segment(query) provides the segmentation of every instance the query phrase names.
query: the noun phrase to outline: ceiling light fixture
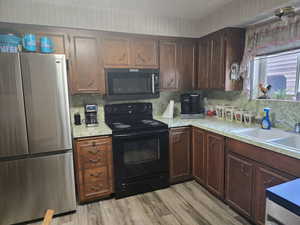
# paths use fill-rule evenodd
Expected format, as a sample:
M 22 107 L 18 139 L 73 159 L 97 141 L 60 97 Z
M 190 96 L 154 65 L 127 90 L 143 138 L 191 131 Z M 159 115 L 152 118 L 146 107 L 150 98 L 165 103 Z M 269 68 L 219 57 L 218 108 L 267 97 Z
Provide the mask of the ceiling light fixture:
M 275 11 L 275 16 L 276 16 L 281 19 L 284 17 L 289 16 L 291 16 L 295 14 L 295 7 L 289 6 L 281 8 L 280 8 Z

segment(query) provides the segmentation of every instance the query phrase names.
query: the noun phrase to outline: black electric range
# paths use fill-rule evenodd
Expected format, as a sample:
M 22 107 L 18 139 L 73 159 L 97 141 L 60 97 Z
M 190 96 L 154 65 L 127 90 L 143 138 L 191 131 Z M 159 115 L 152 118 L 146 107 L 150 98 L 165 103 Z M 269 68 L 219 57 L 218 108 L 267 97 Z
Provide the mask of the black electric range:
M 105 105 L 105 118 L 106 124 L 112 129 L 114 168 L 115 176 L 115 192 L 116 198 L 119 198 L 143 192 L 151 191 L 169 186 L 169 136 L 168 125 L 153 119 L 152 112 L 152 103 L 129 103 L 127 104 L 119 104 Z

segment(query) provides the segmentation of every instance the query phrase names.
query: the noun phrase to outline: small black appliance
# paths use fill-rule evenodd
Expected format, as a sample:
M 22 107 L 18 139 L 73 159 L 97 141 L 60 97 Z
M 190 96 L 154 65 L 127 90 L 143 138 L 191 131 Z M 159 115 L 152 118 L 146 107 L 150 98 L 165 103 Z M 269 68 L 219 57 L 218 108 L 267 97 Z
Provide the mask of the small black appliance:
M 86 105 L 85 106 L 85 120 L 86 126 L 98 126 L 97 111 L 98 113 L 98 106 L 94 104 L 88 104 Z
M 204 116 L 204 108 L 201 94 L 191 93 L 181 94 L 181 118 L 186 119 L 194 119 L 203 118 Z
M 75 113 L 74 116 L 74 124 L 77 125 L 81 125 L 81 118 L 80 113 Z

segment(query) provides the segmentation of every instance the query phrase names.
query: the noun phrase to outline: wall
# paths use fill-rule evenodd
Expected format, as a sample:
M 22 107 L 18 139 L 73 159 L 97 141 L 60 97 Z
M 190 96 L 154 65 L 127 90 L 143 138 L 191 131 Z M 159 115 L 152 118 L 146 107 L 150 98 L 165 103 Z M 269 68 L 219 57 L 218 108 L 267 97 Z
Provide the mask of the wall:
M 197 30 L 199 31 L 198 35 L 202 36 L 225 27 L 236 26 L 243 26 L 249 23 L 263 19 L 270 16 L 274 14 L 274 10 L 283 6 L 299 4 L 299 1 L 292 0 L 235 0 L 220 9 L 215 11 L 212 15 L 205 18 L 199 21 L 199 26 Z
M 157 35 L 172 36 L 197 37 L 197 21 L 178 18 L 174 18 L 158 16 L 146 16 L 146 15 L 122 10 L 104 9 L 97 10 L 92 7 L 83 9 L 75 6 L 56 5 L 50 1 L 44 1 L 40 2 L 29 0 L 0 0 L 0 21 L 4 22 L 32 24 L 55 26 L 60 26 L 72 28 L 78 28 L 111 31 Z
M 263 108 L 267 107 L 271 108 L 271 114 L 272 120 L 274 125 L 286 129 L 291 129 L 296 122 L 300 122 L 300 102 L 277 101 L 275 100 L 249 100 L 243 93 L 239 92 L 230 92 L 214 91 L 210 91 L 205 93 L 208 99 L 208 104 L 214 105 L 223 104 L 227 104 L 248 110 L 255 113 L 255 115 L 259 115 L 263 110 Z M 289 127 L 285 124 L 280 124 L 273 121 L 277 121 L 275 120 L 285 121 L 291 125 Z
M 153 15 L 149 16 L 130 11 L 107 9 L 95 9 L 89 6 L 84 9 L 72 5 L 68 6 L 62 4 L 58 5 L 51 1 L 17 0 L 0 0 L 0 21 L 3 22 L 33 24 L 69 27 L 123 32 L 158 35 L 170 36 L 199 37 L 219 29 L 229 26 L 233 26 L 244 25 L 250 22 L 264 17 L 273 12 L 274 9 L 284 5 L 300 1 L 294 0 L 235 0 L 216 11 L 212 15 L 200 20 L 196 20 Z

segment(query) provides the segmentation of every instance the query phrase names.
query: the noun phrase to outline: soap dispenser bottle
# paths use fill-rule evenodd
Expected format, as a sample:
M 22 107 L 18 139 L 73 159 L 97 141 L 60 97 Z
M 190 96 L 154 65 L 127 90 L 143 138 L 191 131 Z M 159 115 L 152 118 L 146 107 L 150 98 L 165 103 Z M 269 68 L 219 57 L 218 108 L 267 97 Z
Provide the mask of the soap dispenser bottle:
M 261 125 L 262 129 L 271 129 L 270 113 L 270 108 L 264 108 L 264 116 L 262 120 Z

